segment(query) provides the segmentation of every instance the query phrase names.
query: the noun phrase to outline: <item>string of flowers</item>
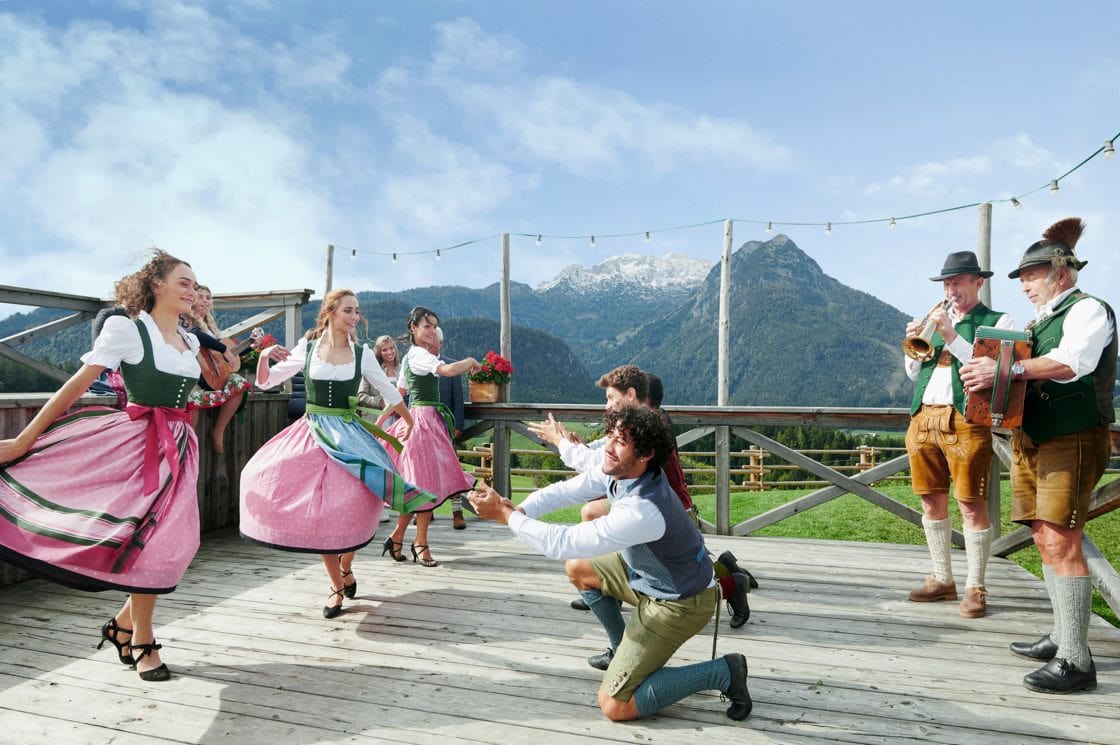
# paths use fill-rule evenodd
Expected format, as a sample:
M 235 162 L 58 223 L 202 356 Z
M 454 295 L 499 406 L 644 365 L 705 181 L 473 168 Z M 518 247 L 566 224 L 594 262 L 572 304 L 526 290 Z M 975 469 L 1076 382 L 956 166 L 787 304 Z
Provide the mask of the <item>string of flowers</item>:
M 509 382 L 514 370 L 509 360 L 503 357 L 492 350 L 488 350 L 482 362 L 480 370 L 468 374 L 468 380 L 479 383 L 494 383 L 501 384 Z

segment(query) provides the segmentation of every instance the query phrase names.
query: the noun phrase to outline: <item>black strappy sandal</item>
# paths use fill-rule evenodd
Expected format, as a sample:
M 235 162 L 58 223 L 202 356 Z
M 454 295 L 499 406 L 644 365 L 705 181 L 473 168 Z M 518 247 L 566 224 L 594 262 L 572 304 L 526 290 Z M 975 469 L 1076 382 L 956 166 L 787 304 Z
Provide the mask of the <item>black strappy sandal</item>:
M 120 634 L 132 634 L 132 630 L 121 627 L 118 625 L 114 617 L 101 627 L 101 640 L 97 645 L 96 649 L 101 649 L 106 641 L 112 644 L 117 650 L 119 659 L 121 663 L 130 667 L 135 664 L 130 651 L 125 650 L 131 646 L 129 642 L 119 642 L 118 638 Z
M 353 577 L 353 570 L 341 573 L 344 581 L 342 592 L 346 598 L 352 599 L 356 596 L 357 588 L 357 584 L 356 580 L 350 584 L 345 584 L 345 577 Z
M 410 544 L 410 547 L 414 563 L 418 563 L 424 567 L 435 567 L 439 566 L 439 562 L 431 558 L 429 547 L 426 545 L 414 544 Z M 429 551 L 429 558 L 426 559 L 420 558 L 419 554 L 425 551 Z
M 403 555 L 403 542 L 394 542 L 390 536 L 384 541 L 382 555 L 383 557 L 387 552 L 393 560 L 399 562 L 405 561 L 405 557 Z
M 172 677 L 166 664 L 163 664 L 150 670 L 142 671 L 138 672 L 140 678 L 145 681 L 167 681 Z M 140 650 L 140 654 L 132 659 L 136 665 L 145 657 L 150 655 L 153 651 L 161 649 L 162 645 L 158 644 L 154 639 L 151 644 L 134 644 L 130 646 L 133 651 Z
M 344 595 L 344 591 L 341 589 L 335 589 L 332 587 L 328 600 L 336 596 L 340 597 L 340 601 L 338 605 L 328 605 L 323 607 L 323 616 L 327 619 L 332 619 L 338 616 L 342 611 L 342 599 Z

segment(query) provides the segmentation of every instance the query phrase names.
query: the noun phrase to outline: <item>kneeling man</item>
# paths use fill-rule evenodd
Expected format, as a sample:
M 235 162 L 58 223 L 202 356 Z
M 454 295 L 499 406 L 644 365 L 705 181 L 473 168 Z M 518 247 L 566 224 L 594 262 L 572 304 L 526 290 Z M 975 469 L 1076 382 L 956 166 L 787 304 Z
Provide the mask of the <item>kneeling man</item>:
M 608 412 L 605 419 L 606 442 L 601 474 L 585 473 L 534 492 L 518 508 L 491 489 L 471 492 L 470 498 L 481 517 L 507 524 L 522 542 L 551 559 L 566 559 L 567 574 L 605 629 L 610 643 L 608 651 L 589 660 L 595 668 L 606 662 L 606 673 L 598 695 L 599 706 L 610 720 L 621 721 L 647 717 L 690 694 L 705 690 L 719 690 L 732 701 L 726 716 L 737 721 L 750 715 L 752 703 L 747 686 L 747 662 L 738 652 L 714 660 L 681 667 L 664 667 L 678 648 L 707 625 L 719 601 L 712 564 L 698 530 L 667 481 L 661 467 L 672 450 L 672 437 L 659 414 L 632 404 Z M 594 520 L 573 525 L 549 524 L 534 518 L 560 508 L 605 494 L 611 502 L 609 513 Z M 621 614 L 621 601 L 636 607 L 627 623 Z

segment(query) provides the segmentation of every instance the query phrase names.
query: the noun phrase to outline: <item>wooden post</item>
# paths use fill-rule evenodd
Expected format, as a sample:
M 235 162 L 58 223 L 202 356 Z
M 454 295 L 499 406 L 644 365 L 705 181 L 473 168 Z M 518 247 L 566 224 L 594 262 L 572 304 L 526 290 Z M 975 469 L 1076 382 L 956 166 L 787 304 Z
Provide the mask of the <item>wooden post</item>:
M 730 427 L 726 425 L 719 425 L 715 429 L 716 502 L 715 506 L 716 532 L 720 535 L 730 535 Z
M 510 296 L 510 233 L 501 233 L 500 298 L 500 354 L 507 359 L 511 359 L 511 319 Z M 508 386 L 503 386 L 499 401 L 508 402 Z
M 333 281 L 333 256 L 335 247 L 331 244 L 328 244 L 327 249 L 327 255 L 324 299 L 331 290 Z
M 718 366 L 717 405 L 724 406 L 728 404 L 729 388 L 729 314 L 730 268 L 731 250 L 733 235 L 733 223 L 732 219 L 725 219 L 724 227 L 723 254 L 722 252 L 718 328 Z
M 500 305 L 500 354 L 511 360 L 510 264 L 509 247 L 510 233 L 501 233 Z M 510 496 L 511 477 L 510 472 L 511 461 L 509 427 L 503 419 L 494 422 L 493 435 L 493 485 L 495 490 L 506 497 Z M 499 400 L 506 403 L 509 398 L 509 385 L 502 385 L 500 389 Z
M 991 270 L 991 243 L 992 221 L 992 203 L 984 202 L 979 207 L 979 230 L 977 255 L 981 269 L 986 270 Z M 989 277 L 989 281 L 985 281 L 980 292 L 980 299 L 987 307 L 992 308 L 991 283 Z

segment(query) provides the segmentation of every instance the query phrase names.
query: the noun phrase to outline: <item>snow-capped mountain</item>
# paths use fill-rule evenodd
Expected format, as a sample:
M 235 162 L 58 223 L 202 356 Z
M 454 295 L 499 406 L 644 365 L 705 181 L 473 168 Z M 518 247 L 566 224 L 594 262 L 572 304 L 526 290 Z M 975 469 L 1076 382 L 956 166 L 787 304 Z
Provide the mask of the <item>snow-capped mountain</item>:
M 575 264 L 567 266 L 554 278 L 534 288 L 537 293 L 569 292 L 578 295 L 600 295 L 625 288 L 628 293 L 638 292 L 644 295 L 658 295 L 676 297 L 690 292 L 701 285 L 712 268 L 712 264 L 705 260 L 679 253 L 670 253 L 663 256 L 651 256 L 624 252 L 592 267 Z

